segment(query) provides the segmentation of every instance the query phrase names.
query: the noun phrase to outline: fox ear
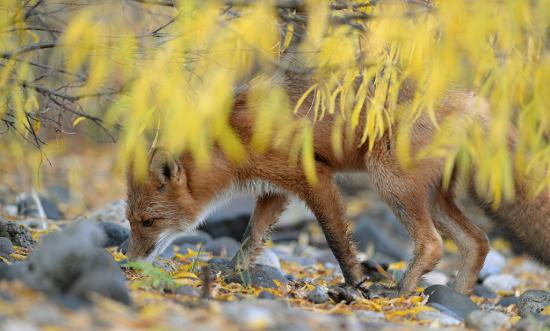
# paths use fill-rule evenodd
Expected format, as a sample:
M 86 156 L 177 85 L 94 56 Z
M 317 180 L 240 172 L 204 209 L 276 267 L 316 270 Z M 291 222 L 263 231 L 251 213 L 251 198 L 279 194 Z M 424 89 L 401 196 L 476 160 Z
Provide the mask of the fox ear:
M 161 187 L 171 182 L 179 180 L 181 168 L 178 162 L 165 150 L 159 148 L 155 148 L 151 153 L 150 161 L 149 166 L 149 176 L 154 179 L 158 181 Z

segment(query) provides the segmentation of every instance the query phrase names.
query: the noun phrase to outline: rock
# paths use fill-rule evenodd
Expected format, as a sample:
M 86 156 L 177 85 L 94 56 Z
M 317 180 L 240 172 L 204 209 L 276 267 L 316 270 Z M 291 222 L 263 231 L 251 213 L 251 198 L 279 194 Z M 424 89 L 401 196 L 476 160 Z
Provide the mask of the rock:
M 212 240 L 212 238 L 208 233 L 201 231 L 197 231 L 189 233 L 185 233 L 179 236 L 174 240 L 172 244 L 176 246 L 181 246 L 179 245 L 187 244 L 196 245 L 201 244 L 203 245 Z
M 377 221 L 371 217 L 367 216 L 364 216 L 360 218 L 355 227 L 353 237 L 354 241 L 358 243 L 358 248 L 362 251 L 366 249 L 368 245 L 374 245 L 375 251 L 376 253 L 380 253 L 392 260 L 388 262 L 405 261 L 410 260 L 409 250 L 405 243 L 409 243 L 409 241 L 404 241 L 389 233 L 385 229 L 379 225 Z
M 385 320 L 385 316 L 382 312 L 378 312 L 366 310 L 360 310 L 354 312 L 357 317 L 361 320 L 367 322 L 381 322 Z
M 427 304 L 439 304 L 433 307 L 439 310 L 439 305 L 440 305 L 448 309 L 458 316 L 460 319 L 464 319 L 471 312 L 478 309 L 478 306 L 466 296 L 453 290 L 448 287 L 440 285 L 434 285 L 424 289 L 424 294 L 428 296 Z
M 199 297 L 200 295 L 200 293 L 198 289 L 194 287 L 186 285 L 183 285 L 175 289 L 174 293 L 178 295 L 182 295 L 192 297 Z
M 106 241 L 105 242 L 104 247 L 111 247 L 118 246 L 125 242 L 125 241 L 129 239 L 130 235 L 130 230 L 127 228 L 119 224 L 111 222 L 100 222 L 99 224 L 105 233 L 106 237 Z
M 128 253 L 129 245 L 129 238 L 119 245 L 118 250 L 120 252 L 121 252 L 126 255 Z
M 499 252 L 494 250 L 490 250 L 486 258 L 483 266 L 479 274 L 480 279 L 485 279 L 489 276 L 501 273 L 502 270 L 506 264 L 506 260 L 504 256 Z
M 77 222 L 66 227 L 64 231 L 49 234 L 43 240 L 41 245 L 35 249 L 21 265 L 23 270 L 19 272 L 21 278 L 28 286 L 45 293 L 51 297 L 68 297 L 60 302 L 72 302 L 71 298 L 76 298 L 84 302 L 89 299 L 89 292 L 95 292 L 125 303 L 129 303 L 129 296 L 126 289 L 124 277 L 109 254 L 102 248 L 105 242 L 105 234 L 101 227 L 96 224 L 88 222 Z
M 4 263 L 0 263 L 0 281 L 5 280 L 10 281 L 18 278 L 18 274 L 15 268 L 11 265 Z
M 18 215 L 32 217 L 45 218 L 53 220 L 59 220 L 63 218 L 62 214 L 56 204 L 52 201 L 45 197 L 39 196 L 35 193 L 23 193 L 18 197 L 17 201 L 17 205 Z
M 446 286 L 449 282 L 449 277 L 445 274 L 442 272 L 435 270 L 432 271 L 427 273 L 422 277 L 421 284 L 421 286 L 426 288 L 427 287 L 434 285 L 442 285 Z
M 14 248 L 9 238 L 4 237 L 0 237 L 0 256 L 7 257 L 12 253 L 14 252 Z
M 239 243 L 233 239 L 228 237 L 222 237 L 213 240 L 209 242 L 204 245 L 203 250 L 211 253 L 215 256 L 226 256 L 231 257 L 235 255 L 240 248 Z
M 255 265 L 248 270 L 244 270 L 239 272 L 234 272 L 224 278 L 226 283 L 237 283 L 241 284 L 245 286 L 253 286 L 259 288 L 277 288 L 277 284 L 273 281 L 277 280 L 281 284 L 285 284 L 288 282 L 284 275 L 278 270 L 272 267 L 260 265 Z
M 515 304 L 516 306 L 519 302 L 519 297 L 513 296 L 506 296 L 499 300 L 497 304 L 498 306 L 507 307 Z
M 36 305 L 32 305 L 27 309 L 26 314 L 26 319 L 30 320 L 34 324 L 43 327 L 49 326 L 49 327 L 62 325 L 65 321 L 64 322 L 64 317 L 60 311 L 57 305 L 41 303 Z
M 45 197 L 40 196 L 40 201 L 45 214 L 47 219 L 52 220 L 59 220 L 63 219 L 63 215 L 61 211 L 59 209 L 56 203 L 49 199 Z
M 458 325 L 462 322 L 460 320 L 452 316 L 443 313 L 438 311 L 422 311 L 416 315 L 416 319 L 418 320 L 422 320 L 434 322 L 438 322 L 440 324 L 444 326 L 451 326 Z
M 474 311 L 467 316 L 465 322 L 468 327 L 478 330 L 483 331 L 493 331 L 507 329 L 511 328 L 511 324 L 508 318 L 504 313 L 495 311 L 486 311 L 478 310 Z
M 129 228 L 129 223 L 126 217 L 126 205 L 127 205 L 125 200 L 117 200 L 95 211 L 84 217 L 78 217 L 77 221 L 83 220 L 87 220 L 91 222 L 109 222 L 116 223 Z
M 275 294 L 274 296 L 271 292 L 264 290 L 260 292 L 257 297 L 259 299 L 269 300 L 273 300 L 276 299 Z
M 323 287 L 317 286 L 316 286 L 314 290 L 311 291 L 308 295 L 308 300 L 316 304 L 321 304 L 326 302 L 330 300 L 327 289 Z
M 527 318 L 523 318 L 514 326 L 513 330 L 520 331 L 537 331 L 546 330 L 550 329 L 550 317 L 546 316 L 541 316 L 539 315 L 535 317 L 531 316 Z
M 264 249 L 261 253 L 256 259 L 255 263 L 272 267 L 276 269 L 281 270 L 280 262 L 279 259 L 275 253 L 269 249 Z
M 316 253 L 314 257 L 317 263 L 320 263 L 324 265 L 328 263 L 334 265 L 338 265 L 338 262 L 334 255 L 334 253 L 329 249 L 324 249 L 317 254 Z
M 517 305 L 519 313 L 522 317 L 526 317 L 530 315 L 538 315 L 545 307 L 550 305 L 550 292 L 546 291 L 538 290 L 528 290 L 520 295 L 518 304 Z
M 497 274 L 488 276 L 483 282 L 483 285 L 487 287 L 496 292 L 503 291 L 509 292 L 514 290 L 520 283 L 518 279 L 512 275 L 508 274 Z
M 492 290 L 485 286 L 480 284 L 477 284 L 473 287 L 472 294 L 482 298 L 486 298 L 490 299 L 495 298 L 498 296 Z
M 26 227 L 15 222 L 0 220 L 0 237 L 6 237 L 15 245 L 26 248 L 30 248 L 34 246 L 35 242 L 32 238 L 30 231 Z
M 128 292 L 123 274 L 118 270 L 114 268 L 110 270 L 93 270 L 86 273 L 79 278 L 71 287 L 68 293 L 68 295 L 87 300 L 90 300 L 90 293 L 98 294 L 116 301 L 129 305 L 132 303 L 130 296 Z
M 282 310 L 284 306 L 276 301 L 259 300 L 255 302 L 243 301 L 226 303 L 221 306 L 221 311 L 222 315 L 236 323 L 240 327 L 237 329 L 258 329 L 258 326 L 261 326 L 261 329 L 269 329 L 275 327 L 277 324 L 276 314 Z M 264 305 L 267 303 L 271 303 L 268 305 Z

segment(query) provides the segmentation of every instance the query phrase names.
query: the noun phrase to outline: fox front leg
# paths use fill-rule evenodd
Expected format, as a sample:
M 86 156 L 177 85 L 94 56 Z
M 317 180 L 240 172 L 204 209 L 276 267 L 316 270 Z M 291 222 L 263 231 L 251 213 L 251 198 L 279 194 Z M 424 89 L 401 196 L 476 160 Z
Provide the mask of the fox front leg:
M 241 247 L 231 262 L 231 266 L 238 270 L 245 270 L 254 264 L 256 258 L 262 250 L 264 242 L 269 238 L 271 227 L 276 223 L 288 204 L 288 197 L 285 195 L 265 195 L 257 198 L 255 209 L 243 236 Z

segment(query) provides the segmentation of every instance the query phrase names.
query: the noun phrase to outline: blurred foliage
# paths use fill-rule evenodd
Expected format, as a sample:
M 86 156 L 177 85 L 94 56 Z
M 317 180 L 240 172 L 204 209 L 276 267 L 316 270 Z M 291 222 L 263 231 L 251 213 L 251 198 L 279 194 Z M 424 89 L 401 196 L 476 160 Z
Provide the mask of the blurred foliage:
M 45 126 L 59 133 L 89 132 L 91 123 L 120 142 L 119 160 L 121 165 L 134 158 L 138 172 L 143 173 L 148 148 L 159 143 L 174 152 L 190 151 L 199 162 L 206 164 L 210 148 L 216 143 L 237 163 L 245 158 L 245 149 L 228 122 L 235 95 L 246 89 L 252 96 L 248 104 L 257 114 L 257 129 L 252 141 L 253 148 L 263 152 L 271 144 L 291 144 L 291 160 L 302 162 L 311 181 L 315 181 L 312 130 L 309 121 L 291 119 L 292 111 L 300 107 L 309 107 L 318 121 L 328 114 L 337 114 L 332 140 L 335 153 L 341 155 L 341 138 L 345 128 L 362 129 L 362 142 L 372 148 L 379 138 L 393 126 L 398 109 L 408 118 L 396 133 L 400 160 L 406 167 L 415 157 L 438 156 L 465 167 L 476 167 L 476 185 L 497 202 L 514 196 L 514 176 L 535 178 L 534 191 L 541 192 L 550 186 L 550 176 L 546 176 L 550 162 L 549 88 L 550 72 L 549 40 L 550 4 L 547 0 L 518 1 L 506 0 L 469 1 L 459 0 L 433 1 L 411 0 L 332 1 L 304 0 L 253 1 L 145 0 L 97 1 L 0 0 L 0 94 L 1 146 L 11 153 L 2 153 L 0 163 L 14 157 L 37 164 L 42 158 L 29 151 L 24 140 L 40 148 L 48 139 Z M 492 123 L 487 130 L 475 122 L 459 141 L 450 140 L 445 124 L 432 144 L 418 155 L 411 155 L 408 140 L 411 124 L 423 112 L 435 119 L 433 111 L 448 90 L 457 87 L 473 91 L 488 101 Z M 307 82 L 302 97 L 293 101 L 283 83 L 276 78 L 282 74 Z M 397 104 L 399 91 L 407 81 L 415 81 L 415 95 L 405 108 Z M 511 152 L 506 142 L 512 130 L 518 133 L 517 148 Z M 363 114 L 367 125 L 358 125 Z

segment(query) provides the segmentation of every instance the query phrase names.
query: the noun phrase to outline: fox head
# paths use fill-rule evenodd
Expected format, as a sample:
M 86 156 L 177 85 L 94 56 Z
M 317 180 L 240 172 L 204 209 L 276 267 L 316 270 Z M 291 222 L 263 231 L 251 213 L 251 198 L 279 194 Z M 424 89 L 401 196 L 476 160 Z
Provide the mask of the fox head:
M 187 231 L 194 227 L 200 211 L 188 188 L 186 175 L 180 160 L 175 159 L 167 151 L 160 149 L 155 149 L 150 153 L 146 180 L 137 180 L 130 171 L 127 178 L 127 209 L 126 213 L 131 227 L 131 236 L 127 255 L 129 260 L 144 260 L 150 262 L 165 249 L 169 246 L 172 240 L 182 232 Z

